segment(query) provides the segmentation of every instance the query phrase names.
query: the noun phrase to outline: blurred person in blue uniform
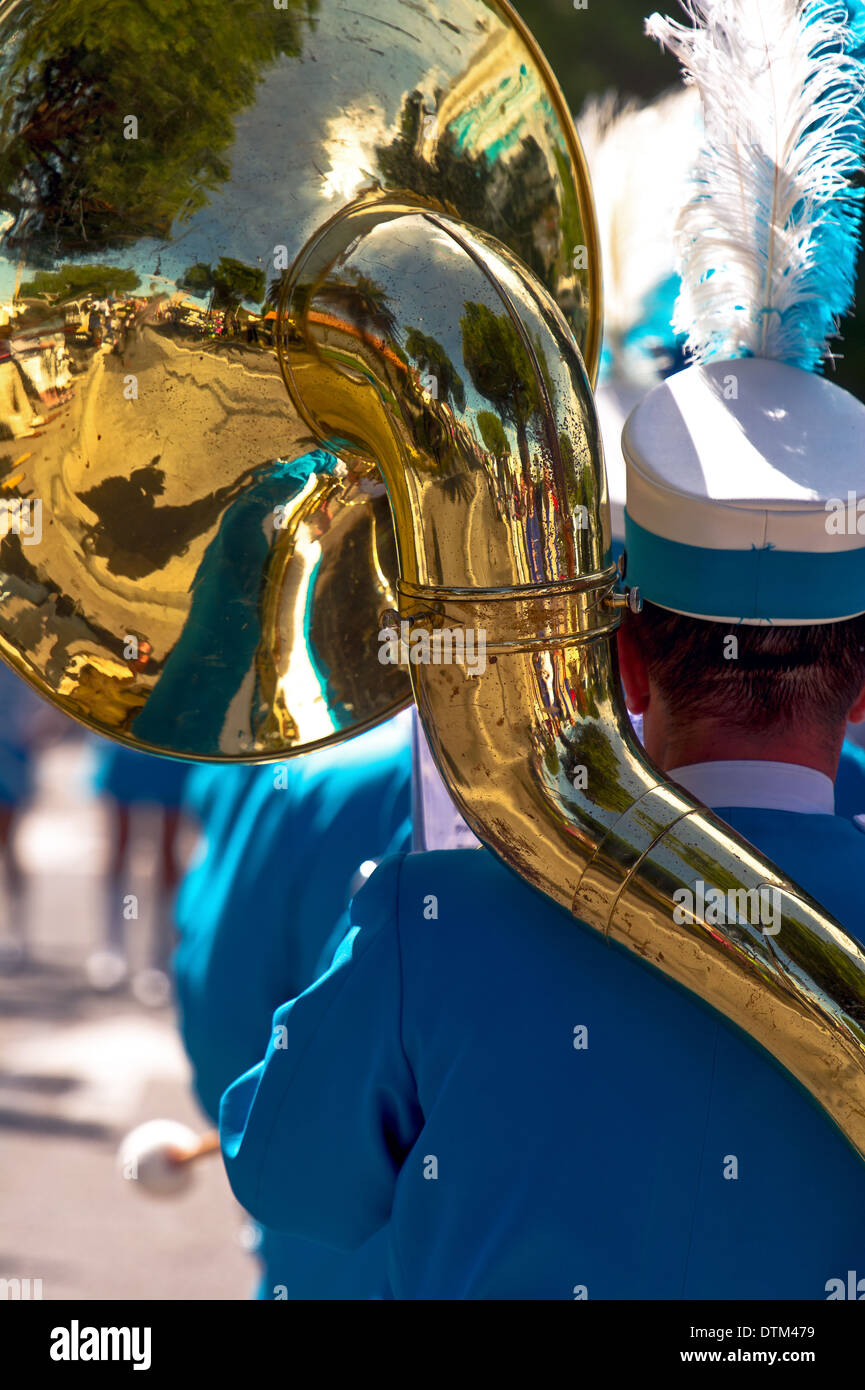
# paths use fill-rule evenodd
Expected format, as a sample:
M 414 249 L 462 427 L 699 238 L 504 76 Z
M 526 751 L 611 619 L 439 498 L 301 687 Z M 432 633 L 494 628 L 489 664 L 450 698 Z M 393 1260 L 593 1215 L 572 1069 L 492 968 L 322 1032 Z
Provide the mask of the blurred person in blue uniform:
M 182 1036 L 194 1069 L 195 1089 L 204 1111 L 216 1121 L 220 1096 L 229 1083 L 261 1057 L 269 1039 L 271 1017 L 278 1005 L 313 981 L 327 966 L 348 926 L 347 907 L 352 893 L 381 857 L 408 847 L 410 834 L 411 766 L 411 715 L 407 712 L 350 742 L 283 763 L 256 767 L 203 766 L 193 771 L 184 807 L 199 819 L 204 831 L 201 854 L 182 882 L 175 909 L 179 940 L 174 966 Z M 283 1235 L 263 1228 L 257 1250 L 263 1264 L 259 1298 L 380 1298 L 387 1296 L 383 1237 L 374 1233 L 364 1250 L 348 1255 L 311 1240 Z
M 484 849 L 393 857 L 379 868 L 352 904 L 352 927 L 327 974 L 276 1012 L 265 1060 L 237 1080 L 222 1097 L 221 1134 L 226 1169 L 238 1199 L 271 1226 L 351 1251 L 386 1224 L 389 1280 L 396 1298 L 831 1298 L 865 1250 L 865 1164 L 817 1106 L 768 1055 L 703 1002 L 575 921 Z M 833 502 L 862 485 L 865 406 L 811 373 L 834 314 L 847 305 L 854 258 L 839 251 L 838 222 L 827 214 L 818 227 L 833 247 L 827 292 L 768 316 L 769 289 L 756 278 L 748 296 L 731 272 L 724 315 L 705 291 L 705 256 L 689 283 L 712 326 L 713 351 L 694 326 L 690 345 L 697 362 L 652 389 L 625 425 L 627 578 L 648 600 L 621 628 L 619 650 L 628 704 L 642 719 L 646 750 L 668 775 L 701 799 L 865 942 L 861 903 L 865 838 L 855 822 L 836 812 L 834 781 L 847 722 L 865 718 L 865 535 L 827 526 Z M 699 25 L 681 31 L 658 20 L 653 32 L 679 51 L 737 43 L 755 100 L 728 119 L 752 122 L 772 80 L 776 47 Z M 740 246 L 775 234 L 758 205 L 719 199 L 720 244 Z M 756 159 L 763 147 L 734 129 L 728 137 L 736 158 Z M 700 180 L 710 186 L 724 132 L 715 127 Z M 859 86 L 846 89 L 860 158 Z M 843 209 L 844 236 L 859 225 L 849 202 Z M 707 194 L 703 185 L 693 203 L 703 226 Z M 840 71 L 832 96 L 839 99 L 850 74 Z M 711 289 L 723 294 L 724 266 Z
M 0 662 L 0 857 L 2 861 L 5 892 L 4 934 L 0 939 L 0 964 L 7 968 L 15 968 L 25 963 L 29 953 L 27 923 L 27 877 L 20 860 L 16 840 L 20 818 L 35 794 L 37 759 L 42 752 L 77 730 L 75 724 L 35 694 L 26 683 L 4 664 Z
M 132 978 L 132 988 L 141 1003 L 154 1006 L 167 1002 L 170 994 L 168 964 L 172 946 L 172 922 L 173 900 L 181 875 L 179 840 L 182 797 L 192 764 L 175 759 L 148 754 L 101 739 L 95 745 L 92 790 L 107 801 L 110 809 L 110 854 L 106 883 L 104 944 L 92 953 L 86 965 L 94 989 L 113 989 L 125 981 L 129 973 L 127 904 L 130 894 L 130 853 L 136 812 L 148 811 L 157 817 L 155 840 L 156 857 L 155 898 L 146 965 Z
M 33 775 L 34 718 L 41 703 L 20 678 L 4 665 L 0 665 L 0 805 L 0 855 L 3 867 L 6 906 L 3 939 L 0 945 L 0 962 L 7 967 L 22 963 L 27 952 L 25 877 L 18 856 L 15 837 L 20 812 L 32 795 Z

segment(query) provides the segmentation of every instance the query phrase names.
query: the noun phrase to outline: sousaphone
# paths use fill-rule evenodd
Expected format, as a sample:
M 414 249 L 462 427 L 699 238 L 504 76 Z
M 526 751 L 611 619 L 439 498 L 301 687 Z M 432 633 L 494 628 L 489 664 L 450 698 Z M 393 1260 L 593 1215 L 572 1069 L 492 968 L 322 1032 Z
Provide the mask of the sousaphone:
M 0 652 L 27 681 L 88 727 L 148 751 L 222 761 L 283 758 L 361 731 L 415 698 L 434 757 L 461 811 L 478 836 L 542 892 L 715 1007 L 781 1061 L 865 1155 L 865 956 L 817 904 L 646 760 L 623 709 L 612 639 L 621 609 L 598 424 L 591 391 L 601 332 L 600 269 L 589 182 L 570 117 L 538 47 L 507 4 L 462 0 L 427 6 L 392 0 L 361 11 L 330 1 L 188 0 L 155 26 L 144 9 L 85 0 L 0 0 L 3 105 L 0 135 L 0 264 L 7 321 L 0 329 Z M 673 892 L 699 879 L 725 891 L 775 889 L 781 927 L 673 919 Z M 401 623 L 438 641 L 438 659 L 393 663 L 388 642 Z M 484 663 L 466 664 L 458 636 L 483 638 Z

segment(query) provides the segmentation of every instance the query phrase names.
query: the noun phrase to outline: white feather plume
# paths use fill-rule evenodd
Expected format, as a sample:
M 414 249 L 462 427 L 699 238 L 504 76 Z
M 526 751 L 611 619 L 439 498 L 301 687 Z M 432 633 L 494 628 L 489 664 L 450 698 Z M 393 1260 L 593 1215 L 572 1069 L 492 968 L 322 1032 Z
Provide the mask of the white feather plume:
M 773 358 L 811 369 L 820 364 L 838 330 L 837 319 L 851 304 L 862 197 L 851 181 L 861 161 L 863 77 L 861 64 L 848 54 L 847 9 L 828 0 L 679 0 L 692 25 L 686 26 L 654 13 L 646 22 L 646 31 L 680 59 L 687 83 L 697 86 L 703 105 L 705 144 L 694 173 L 692 191 L 676 226 L 682 290 L 673 323 L 689 336 L 689 352 L 696 361 L 750 355 Z

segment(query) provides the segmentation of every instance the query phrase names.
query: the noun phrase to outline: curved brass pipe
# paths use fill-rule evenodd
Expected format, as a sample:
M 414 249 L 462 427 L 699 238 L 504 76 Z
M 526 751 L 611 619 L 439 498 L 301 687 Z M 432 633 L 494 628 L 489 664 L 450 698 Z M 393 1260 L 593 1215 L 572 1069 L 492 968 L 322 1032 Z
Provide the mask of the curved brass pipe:
M 707 1001 L 771 1053 L 815 1098 L 859 1152 L 865 1156 L 865 954 L 840 926 L 743 840 L 654 767 L 636 742 L 620 694 L 613 636 L 618 617 L 602 450 L 589 382 L 572 336 L 550 295 L 505 248 L 447 218 L 392 201 L 350 208 L 309 244 L 283 291 L 281 361 L 293 402 L 319 439 L 344 455 L 376 460 L 386 481 L 398 540 L 400 618 L 441 639 L 440 660 L 410 666 L 414 693 L 435 759 L 469 825 L 519 874 L 574 915 Z M 773 920 L 715 922 L 697 904 L 682 926 L 674 921 L 674 893 L 699 881 L 720 891 L 774 892 Z M 430 395 L 411 359 L 420 332 L 439 346 L 439 380 L 452 386 Z M 447 662 L 444 637 L 485 635 L 485 665 Z

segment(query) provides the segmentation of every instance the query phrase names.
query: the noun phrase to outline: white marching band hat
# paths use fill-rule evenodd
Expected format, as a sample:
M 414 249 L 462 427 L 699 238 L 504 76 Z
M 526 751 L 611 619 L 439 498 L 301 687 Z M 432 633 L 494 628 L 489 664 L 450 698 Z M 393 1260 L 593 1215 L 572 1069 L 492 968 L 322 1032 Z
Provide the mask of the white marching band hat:
M 835 621 L 865 613 L 865 404 L 824 378 L 774 360 L 744 358 L 689 367 L 654 387 L 627 419 L 621 439 L 627 479 L 625 538 L 628 584 L 639 588 L 643 598 L 674 611 L 709 620 L 784 625 Z

